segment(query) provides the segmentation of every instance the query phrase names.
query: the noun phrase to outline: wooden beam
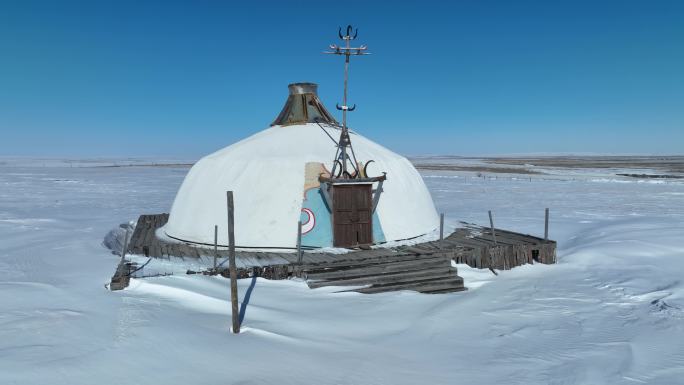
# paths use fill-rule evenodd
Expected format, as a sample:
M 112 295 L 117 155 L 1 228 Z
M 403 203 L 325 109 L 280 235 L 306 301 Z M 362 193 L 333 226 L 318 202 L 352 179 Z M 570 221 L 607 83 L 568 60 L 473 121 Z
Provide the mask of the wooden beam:
M 129 231 L 127 227 L 125 234 L 124 241 L 122 247 L 121 253 L 120 255 L 121 259 L 120 260 L 120 264 L 124 263 L 124 261 L 128 246 L 129 235 Z
M 390 284 L 386 285 L 372 286 L 366 288 L 356 289 L 354 291 L 367 294 L 385 292 L 399 290 L 412 290 L 425 293 L 440 292 L 453 292 L 466 290 L 463 284 L 463 279 L 458 276 L 450 277 L 425 281 L 421 281 L 409 283 Z
M 442 242 L 444 238 L 443 236 L 444 234 L 444 214 L 442 213 L 440 213 L 440 247 L 442 246 Z
M 548 241 L 548 234 L 549 216 L 549 208 L 546 208 L 545 211 L 545 221 L 544 240 L 547 241 Z
M 236 334 L 240 332 L 237 285 L 237 276 L 235 256 L 234 220 L 234 210 L 233 191 L 227 191 L 228 228 L 229 246 L 229 269 L 231 293 L 232 313 L 232 331 Z
M 442 263 L 441 266 L 430 269 L 424 269 L 413 271 L 404 271 L 361 277 L 333 279 L 329 280 L 307 281 L 307 285 L 311 288 L 318 288 L 328 286 L 353 286 L 376 285 L 408 283 L 410 284 L 419 281 L 432 281 L 444 278 L 453 278 L 457 277 L 456 270 L 449 265 Z
M 430 258 L 408 261 L 389 261 L 373 265 L 361 266 L 350 265 L 348 268 L 341 268 L 333 270 L 321 270 L 307 269 L 306 273 L 307 279 L 316 281 L 321 280 L 331 280 L 357 278 L 368 276 L 375 276 L 392 273 L 404 273 L 447 266 L 451 268 L 450 259 L 444 258 Z
M 218 231 L 218 227 L 216 224 L 214 227 L 214 252 L 213 263 L 213 267 L 214 273 L 217 268 L 218 249 L 217 247 Z
M 493 240 L 495 247 L 497 244 L 497 243 L 494 225 L 493 220 L 493 218 L 491 210 L 489 210 L 488 213 L 489 214 L 490 226 Z
M 303 256 L 301 248 L 302 228 L 302 224 L 301 220 L 299 221 L 298 222 L 297 243 L 297 263 L 300 264 L 302 263 Z

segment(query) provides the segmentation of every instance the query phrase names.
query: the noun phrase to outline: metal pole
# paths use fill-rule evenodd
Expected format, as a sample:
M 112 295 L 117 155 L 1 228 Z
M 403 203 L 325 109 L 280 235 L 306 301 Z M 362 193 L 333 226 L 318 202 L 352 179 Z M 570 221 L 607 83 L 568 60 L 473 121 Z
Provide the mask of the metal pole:
M 323 52 L 327 54 L 345 55 L 344 76 L 343 107 L 337 106 L 338 109 L 342 111 L 342 125 L 340 137 L 338 144 L 338 151 L 332 167 L 332 172 L 333 178 L 336 174 L 337 162 L 341 163 L 341 169 L 340 174 L 344 180 L 349 175 L 347 161 L 351 162 L 354 171 L 358 172 L 355 155 L 351 143 L 348 132 L 347 119 L 347 112 L 353 111 L 354 107 L 349 108 L 348 103 L 348 87 L 350 60 L 350 55 L 364 55 L 368 54 L 366 51 L 367 48 L 364 44 L 356 48 L 351 47 L 351 41 L 356 39 L 358 30 L 352 34 L 352 25 L 347 25 L 346 35 L 342 36 L 342 29 L 340 28 L 338 34 L 340 39 L 344 40 L 344 45 L 340 47 L 334 44 L 330 45 L 331 51 Z M 347 146 L 351 151 L 351 156 L 355 159 L 350 159 L 347 150 Z
M 298 223 L 297 244 L 297 258 L 298 264 L 301 264 L 303 259 L 303 255 L 301 249 L 302 226 L 302 224 L 301 219 Z
M 347 36 L 345 40 L 347 49 L 345 52 L 345 59 L 344 82 L 344 89 L 343 102 L 343 106 L 347 107 L 347 102 L 348 80 L 348 71 L 350 60 L 350 40 L 351 42 L 350 36 Z M 346 113 L 347 111 L 345 107 L 343 110 L 343 128 L 345 131 L 347 127 L 346 122 Z
M 497 246 L 495 231 L 492 214 L 491 210 L 489 210 L 488 213 L 489 215 L 490 225 L 493 241 L 495 246 Z
M 217 243 L 218 231 L 218 227 L 219 226 L 215 225 L 214 232 L 214 251 L 213 266 L 214 272 L 217 268 L 217 260 L 218 256 Z
M 348 34 L 345 40 L 347 49 L 345 53 L 345 66 L 344 81 L 343 110 L 343 134 L 345 137 L 345 142 L 342 148 L 342 173 L 343 179 L 347 169 L 347 161 L 346 138 L 348 134 L 347 129 L 346 117 L 347 111 L 347 103 L 348 81 L 348 72 L 350 60 L 350 46 L 351 38 Z
M 548 241 L 548 234 L 549 216 L 549 208 L 546 208 L 545 211 L 545 221 L 544 240 L 547 241 Z
M 234 212 L 233 191 L 227 191 L 228 226 L 229 246 L 229 268 L 231 293 L 232 313 L 232 332 L 238 334 L 240 331 L 238 301 L 237 277 L 235 257 L 234 221 Z

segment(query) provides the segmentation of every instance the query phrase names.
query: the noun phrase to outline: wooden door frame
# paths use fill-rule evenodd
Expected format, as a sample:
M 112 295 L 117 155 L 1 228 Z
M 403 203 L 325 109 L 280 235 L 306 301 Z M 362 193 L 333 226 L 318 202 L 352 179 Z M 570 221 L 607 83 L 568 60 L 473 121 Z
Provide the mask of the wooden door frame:
M 374 224 L 373 215 L 374 217 L 373 204 L 373 183 L 363 182 L 361 183 L 332 183 L 331 200 L 331 219 L 332 239 L 333 247 L 355 247 L 364 244 L 356 244 L 348 246 L 335 246 L 336 242 L 335 202 L 335 191 L 336 187 L 357 186 L 361 185 L 368 187 L 368 202 L 370 203 L 369 208 L 369 229 L 370 245 L 374 244 L 374 238 L 373 234 Z

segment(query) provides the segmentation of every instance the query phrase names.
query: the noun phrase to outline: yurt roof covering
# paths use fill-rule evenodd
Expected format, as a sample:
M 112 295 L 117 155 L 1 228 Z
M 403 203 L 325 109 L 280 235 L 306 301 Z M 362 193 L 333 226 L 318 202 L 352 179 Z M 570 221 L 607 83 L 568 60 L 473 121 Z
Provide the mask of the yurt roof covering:
M 308 163 L 315 162 L 330 170 L 337 147 L 331 138 L 339 137 L 340 129 L 337 125 L 304 122 L 286 125 L 275 125 L 202 158 L 192 167 L 182 184 L 171 208 L 169 220 L 163 230 L 169 236 L 183 241 L 212 244 L 214 240 L 214 224 L 219 226 L 219 244 L 227 245 L 226 191 L 233 191 L 235 204 L 235 238 L 237 247 L 270 248 L 289 248 L 297 246 L 297 224 L 300 218 L 304 195 L 305 169 Z M 360 161 L 375 160 L 368 167 L 368 176 L 388 175 L 376 211 L 386 241 L 408 239 L 433 231 L 438 225 L 439 221 L 431 196 L 418 172 L 406 158 L 395 153 L 355 132 L 349 131 L 356 157 Z M 308 93 L 293 94 L 291 85 L 289 97 Z

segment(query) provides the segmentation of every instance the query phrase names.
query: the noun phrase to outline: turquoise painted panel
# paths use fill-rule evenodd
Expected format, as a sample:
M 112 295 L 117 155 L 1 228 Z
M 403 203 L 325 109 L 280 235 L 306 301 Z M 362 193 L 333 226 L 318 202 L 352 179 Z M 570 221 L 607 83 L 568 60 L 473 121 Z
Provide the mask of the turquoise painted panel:
M 319 188 L 312 188 L 306 191 L 301 213 L 300 218 L 302 222 L 302 245 L 310 247 L 332 247 L 333 243 L 331 212 L 326 203 Z M 377 212 L 373 214 L 373 239 L 375 243 L 381 243 L 385 242 L 385 237 Z
M 376 211 L 373 215 L 373 225 L 372 229 L 373 235 L 373 239 L 374 243 L 383 243 L 386 241 L 385 238 L 377 212 Z
M 322 196 L 319 188 L 312 188 L 306 191 L 300 218 L 302 222 L 302 245 L 313 247 L 331 247 L 333 244 L 332 233 L 331 214 Z

